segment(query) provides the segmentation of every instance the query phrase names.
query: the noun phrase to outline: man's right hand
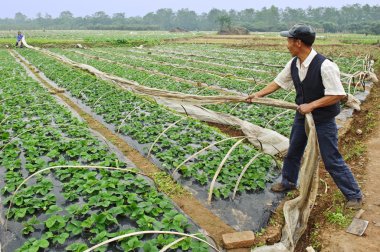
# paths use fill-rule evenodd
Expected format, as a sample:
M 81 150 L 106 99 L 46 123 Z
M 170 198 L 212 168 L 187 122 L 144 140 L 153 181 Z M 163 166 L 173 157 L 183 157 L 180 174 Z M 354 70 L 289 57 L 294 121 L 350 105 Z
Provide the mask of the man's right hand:
M 253 101 L 253 99 L 258 98 L 260 97 L 255 93 L 250 95 L 246 98 L 245 102 L 246 101 L 248 103 L 252 103 Z

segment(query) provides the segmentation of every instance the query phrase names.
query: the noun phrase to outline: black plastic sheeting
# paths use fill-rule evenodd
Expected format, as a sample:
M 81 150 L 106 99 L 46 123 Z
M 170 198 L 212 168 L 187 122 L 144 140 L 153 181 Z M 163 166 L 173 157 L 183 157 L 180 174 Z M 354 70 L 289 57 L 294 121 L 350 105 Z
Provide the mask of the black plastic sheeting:
M 29 239 L 33 237 L 40 238 L 43 233 L 42 230 L 44 229 L 43 224 L 38 225 L 39 228 L 29 235 L 27 236 L 22 235 L 23 226 L 21 221 L 8 220 L 7 225 L 5 227 L 6 220 L 5 216 L 8 211 L 1 202 L 3 202 L 4 197 L 0 194 L 0 244 L 1 246 L 0 251 L 9 252 L 14 251 L 25 243 Z M 99 133 L 88 128 L 91 133 L 97 137 L 102 144 L 108 146 L 109 152 L 116 154 L 120 162 L 126 163 L 128 168 L 136 168 L 135 164 L 124 156 L 113 144 L 103 138 Z M 56 205 L 63 209 L 71 203 L 68 203 L 61 194 L 62 190 L 62 183 L 51 174 L 45 177 L 54 184 L 52 192 L 56 198 Z M 195 233 L 204 232 L 198 225 L 194 223 L 190 217 L 184 213 L 173 201 L 169 200 L 177 211 L 187 217 L 190 227 L 188 231 Z M 80 238 L 70 238 L 66 240 L 65 244 L 55 247 L 49 247 L 49 251 L 63 251 L 67 245 L 76 242 L 88 243 Z M 121 230 L 136 228 L 126 217 L 119 222 L 120 231 Z M 83 122 L 83 120 L 76 112 L 57 97 L 56 96 L 57 103 L 61 104 L 71 111 L 73 115 Z M 5 173 L 0 171 L 0 188 L 5 187 Z M 41 213 L 35 215 L 41 223 L 48 218 L 48 215 Z M 109 251 L 123 251 L 123 249 L 112 244 L 109 247 Z M 138 177 L 142 177 L 153 187 L 155 187 L 154 182 L 148 178 L 140 175 L 135 175 Z M 157 236 L 158 235 L 144 235 L 143 242 Z M 23 165 L 24 166 L 26 162 L 22 151 L 21 150 L 20 158 Z M 24 167 L 21 171 L 24 177 L 27 177 L 29 173 Z M 35 177 L 27 182 L 27 185 L 32 185 L 36 183 Z M 84 202 L 82 198 L 74 204 L 80 204 Z M 33 78 L 33 74 L 27 69 L 28 74 Z M 5 167 L 0 167 L 3 171 Z M 212 244 L 214 241 L 208 241 Z M 94 213 L 97 211 L 91 211 Z M 34 79 L 38 81 L 35 77 Z
M 207 204 L 208 187 L 201 186 L 189 180 L 179 179 L 174 178 L 196 197 L 200 202 L 229 225 L 239 231 L 248 230 L 259 231 L 266 226 L 270 216 L 284 196 L 282 193 L 272 193 L 269 188 L 271 184 L 267 184 L 267 188 L 258 192 L 250 193 L 237 194 L 235 200 L 219 200 L 213 199 L 211 204 Z M 66 91 L 66 95 L 84 111 L 100 122 L 134 148 L 146 157 L 150 144 L 139 144 L 138 142 L 127 136 L 122 134 L 116 133 L 117 127 L 104 121 L 102 117 L 92 112 L 91 108 L 85 104 L 79 99 L 71 96 L 69 91 Z M 150 161 L 165 172 L 167 170 L 162 167 L 162 163 L 156 159 L 151 154 Z M 279 179 L 280 175 L 280 170 L 276 170 L 273 166 L 271 173 L 275 174 L 270 178 L 275 181 Z M 59 87 L 57 84 L 50 80 L 49 81 L 50 84 L 55 87 Z M 47 80 L 48 80 L 41 72 L 40 74 Z

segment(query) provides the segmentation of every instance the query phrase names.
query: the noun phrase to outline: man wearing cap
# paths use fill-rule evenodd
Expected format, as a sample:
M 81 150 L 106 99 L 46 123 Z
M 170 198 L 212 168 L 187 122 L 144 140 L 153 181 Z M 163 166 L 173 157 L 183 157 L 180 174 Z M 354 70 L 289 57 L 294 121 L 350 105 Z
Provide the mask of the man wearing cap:
M 335 118 L 340 112 L 340 108 L 339 101 L 346 96 L 346 94 L 340 80 L 340 72 L 337 65 L 316 52 L 312 47 L 316 34 L 314 30 L 311 26 L 301 24 L 297 24 L 288 31 L 281 32 L 280 35 L 287 38 L 287 48 L 293 57 L 275 79 L 264 88 L 258 92 L 249 96 L 246 101 L 250 103 L 252 99 L 265 96 L 272 93 L 281 88 L 288 90 L 294 86 L 296 93 L 296 97 L 295 101 L 298 106 L 291 132 L 289 149 L 284 161 L 282 173 L 282 181 L 273 185 L 270 189 L 275 192 L 282 192 L 296 188 L 301 159 L 303 155 L 307 142 L 307 136 L 305 132 L 305 114 L 312 113 L 315 122 L 320 151 L 321 156 L 327 170 L 330 174 L 339 188 L 347 199 L 346 207 L 355 209 L 359 209 L 362 204 L 362 195 L 358 185 L 351 171 L 344 161 L 338 149 L 337 127 L 335 122 Z

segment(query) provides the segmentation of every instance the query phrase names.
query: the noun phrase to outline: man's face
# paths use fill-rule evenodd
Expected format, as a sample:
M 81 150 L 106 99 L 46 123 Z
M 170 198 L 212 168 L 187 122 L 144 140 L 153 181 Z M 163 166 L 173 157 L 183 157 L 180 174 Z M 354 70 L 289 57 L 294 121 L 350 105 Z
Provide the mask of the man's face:
M 291 38 L 287 38 L 287 47 L 292 56 L 293 57 L 297 56 L 300 50 L 301 45 L 301 41 L 299 39 Z

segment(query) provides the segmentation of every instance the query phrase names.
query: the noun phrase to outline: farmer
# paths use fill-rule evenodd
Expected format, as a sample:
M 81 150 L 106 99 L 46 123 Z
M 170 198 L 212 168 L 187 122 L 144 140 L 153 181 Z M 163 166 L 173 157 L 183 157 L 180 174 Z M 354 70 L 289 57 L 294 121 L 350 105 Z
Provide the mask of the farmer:
M 22 31 L 18 31 L 17 39 L 15 47 L 16 46 L 17 48 L 17 46 L 21 48 L 23 47 L 23 43 L 22 40 L 24 36 L 21 32 Z
M 289 149 L 284 161 L 281 182 L 272 185 L 271 190 L 275 192 L 282 192 L 295 189 L 297 182 L 301 161 L 307 142 L 307 136 L 305 132 L 305 114 L 312 112 L 315 123 L 320 151 L 321 156 L 327 170 L 347 200 L 346 207 L 354 209 L 361 209 L 362 201 L 362 195 L 358 185 L 352 173 L 339 152 L 337 144 L 337 127 L 335 121 L 335 116 L 339 115 L 340 109 L 339 102 L 346 94 L 340 80 L 340 72 L 337 65 L 316 52 L 312 47 L 316 34 L 312 27 L 302 24 L 298 24 L 293 26 L 290 30 L 281 32 L 280 35 L 287 38 L 287 48 L 293 57 L 275 79 L 264 88 L 258 92 L 251 95 L 245 101 L 251 103 L 253 98 L 257 98 L 265 96 L 272 93 L 281 88 L 288 90 L 294 86 L 296 93 L 296 97 L 295 101 L 298 106 L 291 132 Z

